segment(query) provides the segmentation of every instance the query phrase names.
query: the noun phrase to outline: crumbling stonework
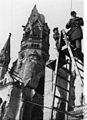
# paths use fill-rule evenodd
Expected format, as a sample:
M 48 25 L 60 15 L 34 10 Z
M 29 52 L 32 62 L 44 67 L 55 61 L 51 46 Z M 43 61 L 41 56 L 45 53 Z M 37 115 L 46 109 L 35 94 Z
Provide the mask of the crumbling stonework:
M 40 106 L 43 106 L 44 96 L 43 98 L 44 94 L 45 70 L 45 64 L 46 62 L 49 58 L 49 35 L 50 31 L 48 26 L 46 22 L 45 21 L 45 17 L 37 11 L 36 4 L 33 9 L 26 25 L 24 27 L 23 25 L 24 30 L 23 37 L 21 43 L 21 48 L 18 54 L 18 59 L 14 62 L 12 67 L 10 71 L 10 76 L 12 77 L 13 81 L 13 85 L 8 106 L 7 106 L 2 120 L 9 120 L 7 119 L 14 120 L 39 120 L 43 119 L 43 107 Z M 18 119 L 17 117 L 17 113 L 19 113 Z M 21 107 L 20 105 L 21 102 Z

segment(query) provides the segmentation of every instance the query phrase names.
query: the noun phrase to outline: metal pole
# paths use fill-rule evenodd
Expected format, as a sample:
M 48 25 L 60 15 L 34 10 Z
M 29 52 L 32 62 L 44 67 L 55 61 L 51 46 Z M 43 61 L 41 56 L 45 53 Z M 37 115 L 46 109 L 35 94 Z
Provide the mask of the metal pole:
M 54 73 L 52 69 L 52 71 L 52 92 L 53 90 L 53 83 Z
M 71 1 L 71 6 L 70 11 L 72 11 L 72 0 Z
M 51 116 L 51 120 L 53 120 L 53 112 L 54 108 L 53 107 L 54 107 L 55 99 L 56 85 L 57 79 L 58 68 L 59 56 L 59 52 L 57 58 L 56 62 L 56 66 L 55 70 L 54 81 L 55 85 L 53 89 L 53 99 L 52 106 Z

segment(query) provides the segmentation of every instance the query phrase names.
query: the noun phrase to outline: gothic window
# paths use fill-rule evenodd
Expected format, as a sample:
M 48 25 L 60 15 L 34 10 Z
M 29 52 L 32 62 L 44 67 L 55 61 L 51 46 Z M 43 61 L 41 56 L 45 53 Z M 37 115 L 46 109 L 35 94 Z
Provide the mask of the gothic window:
M 34 48 L 39 48 L 41 46 L 38 44 L 31 44 L 31 47 Z
M 40 30 L 39 26 L 34 26 L 33 29 L 33 36 L 39 38 L 40 38 L 41 34 L 41 30 Z

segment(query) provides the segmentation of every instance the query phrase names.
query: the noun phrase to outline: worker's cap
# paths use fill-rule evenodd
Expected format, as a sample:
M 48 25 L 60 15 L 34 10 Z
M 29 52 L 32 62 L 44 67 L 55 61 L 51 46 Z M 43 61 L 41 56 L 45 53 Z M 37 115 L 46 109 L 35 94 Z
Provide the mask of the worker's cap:
M 72 15 L 76 15 L 77 13 L 75 11 L 71 11 L 70 15 L 71 14 Z
M 57 27 L 53 29 L 53 32 L 55 32 L 55 30 L 58 30 L 58 27 Z

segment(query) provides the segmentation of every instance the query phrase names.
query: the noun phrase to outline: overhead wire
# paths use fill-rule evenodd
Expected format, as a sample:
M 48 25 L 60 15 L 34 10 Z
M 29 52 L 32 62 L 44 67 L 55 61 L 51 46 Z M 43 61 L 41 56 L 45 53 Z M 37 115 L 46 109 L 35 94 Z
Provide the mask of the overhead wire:
M 71 6 L 70 11 L 72 11 L 72 0 L 71 1 Z
M 21 97 L 15 97 L 11 96 L 12 98 L 16 98 L 23 102 L 27 102 L 31 104 L 35 105 L 39 107 L 45 108 L 51 110 L 53 109 L 53 108 L 46 106 L 33 102 L 29 100 L 25 100 L 20 98 Z M 56 109 L 58 108 L 55 109 L 53 111 L 65 113 L 66 114 L 76 118 L 81 118 L 79 117 L 74 115 L 66 111 L 62 111 L 61 109 Z M 9 95 L 9 97 L 10 97 L 10 96 Z
M 31 104 L 36 105 L 40 107 L 45 108 L 51 110 L 52 110 L 52 108 L 47 106 L 42 105 L 31 101 L 30 100 L 26 100 L 22 99 L 19 97 L 14 97 L 9 95 L 9 97 L 15 98 L 18 99 L 23 102 L 27 102 Z M 59 111 L 63 113 L 67 114 L 73 117 L 77 117 L 74 115 L 70 114 L 70 113 L 65 111 L 59 110 L 57 108 L 52 111 Z M 41 96 L 44 97 L 45 95 Z M 15 79 L 15 78 L 14 77 L 14 79 Z M 48 95 L 46 95 L 46 96 L 47 96 Z

